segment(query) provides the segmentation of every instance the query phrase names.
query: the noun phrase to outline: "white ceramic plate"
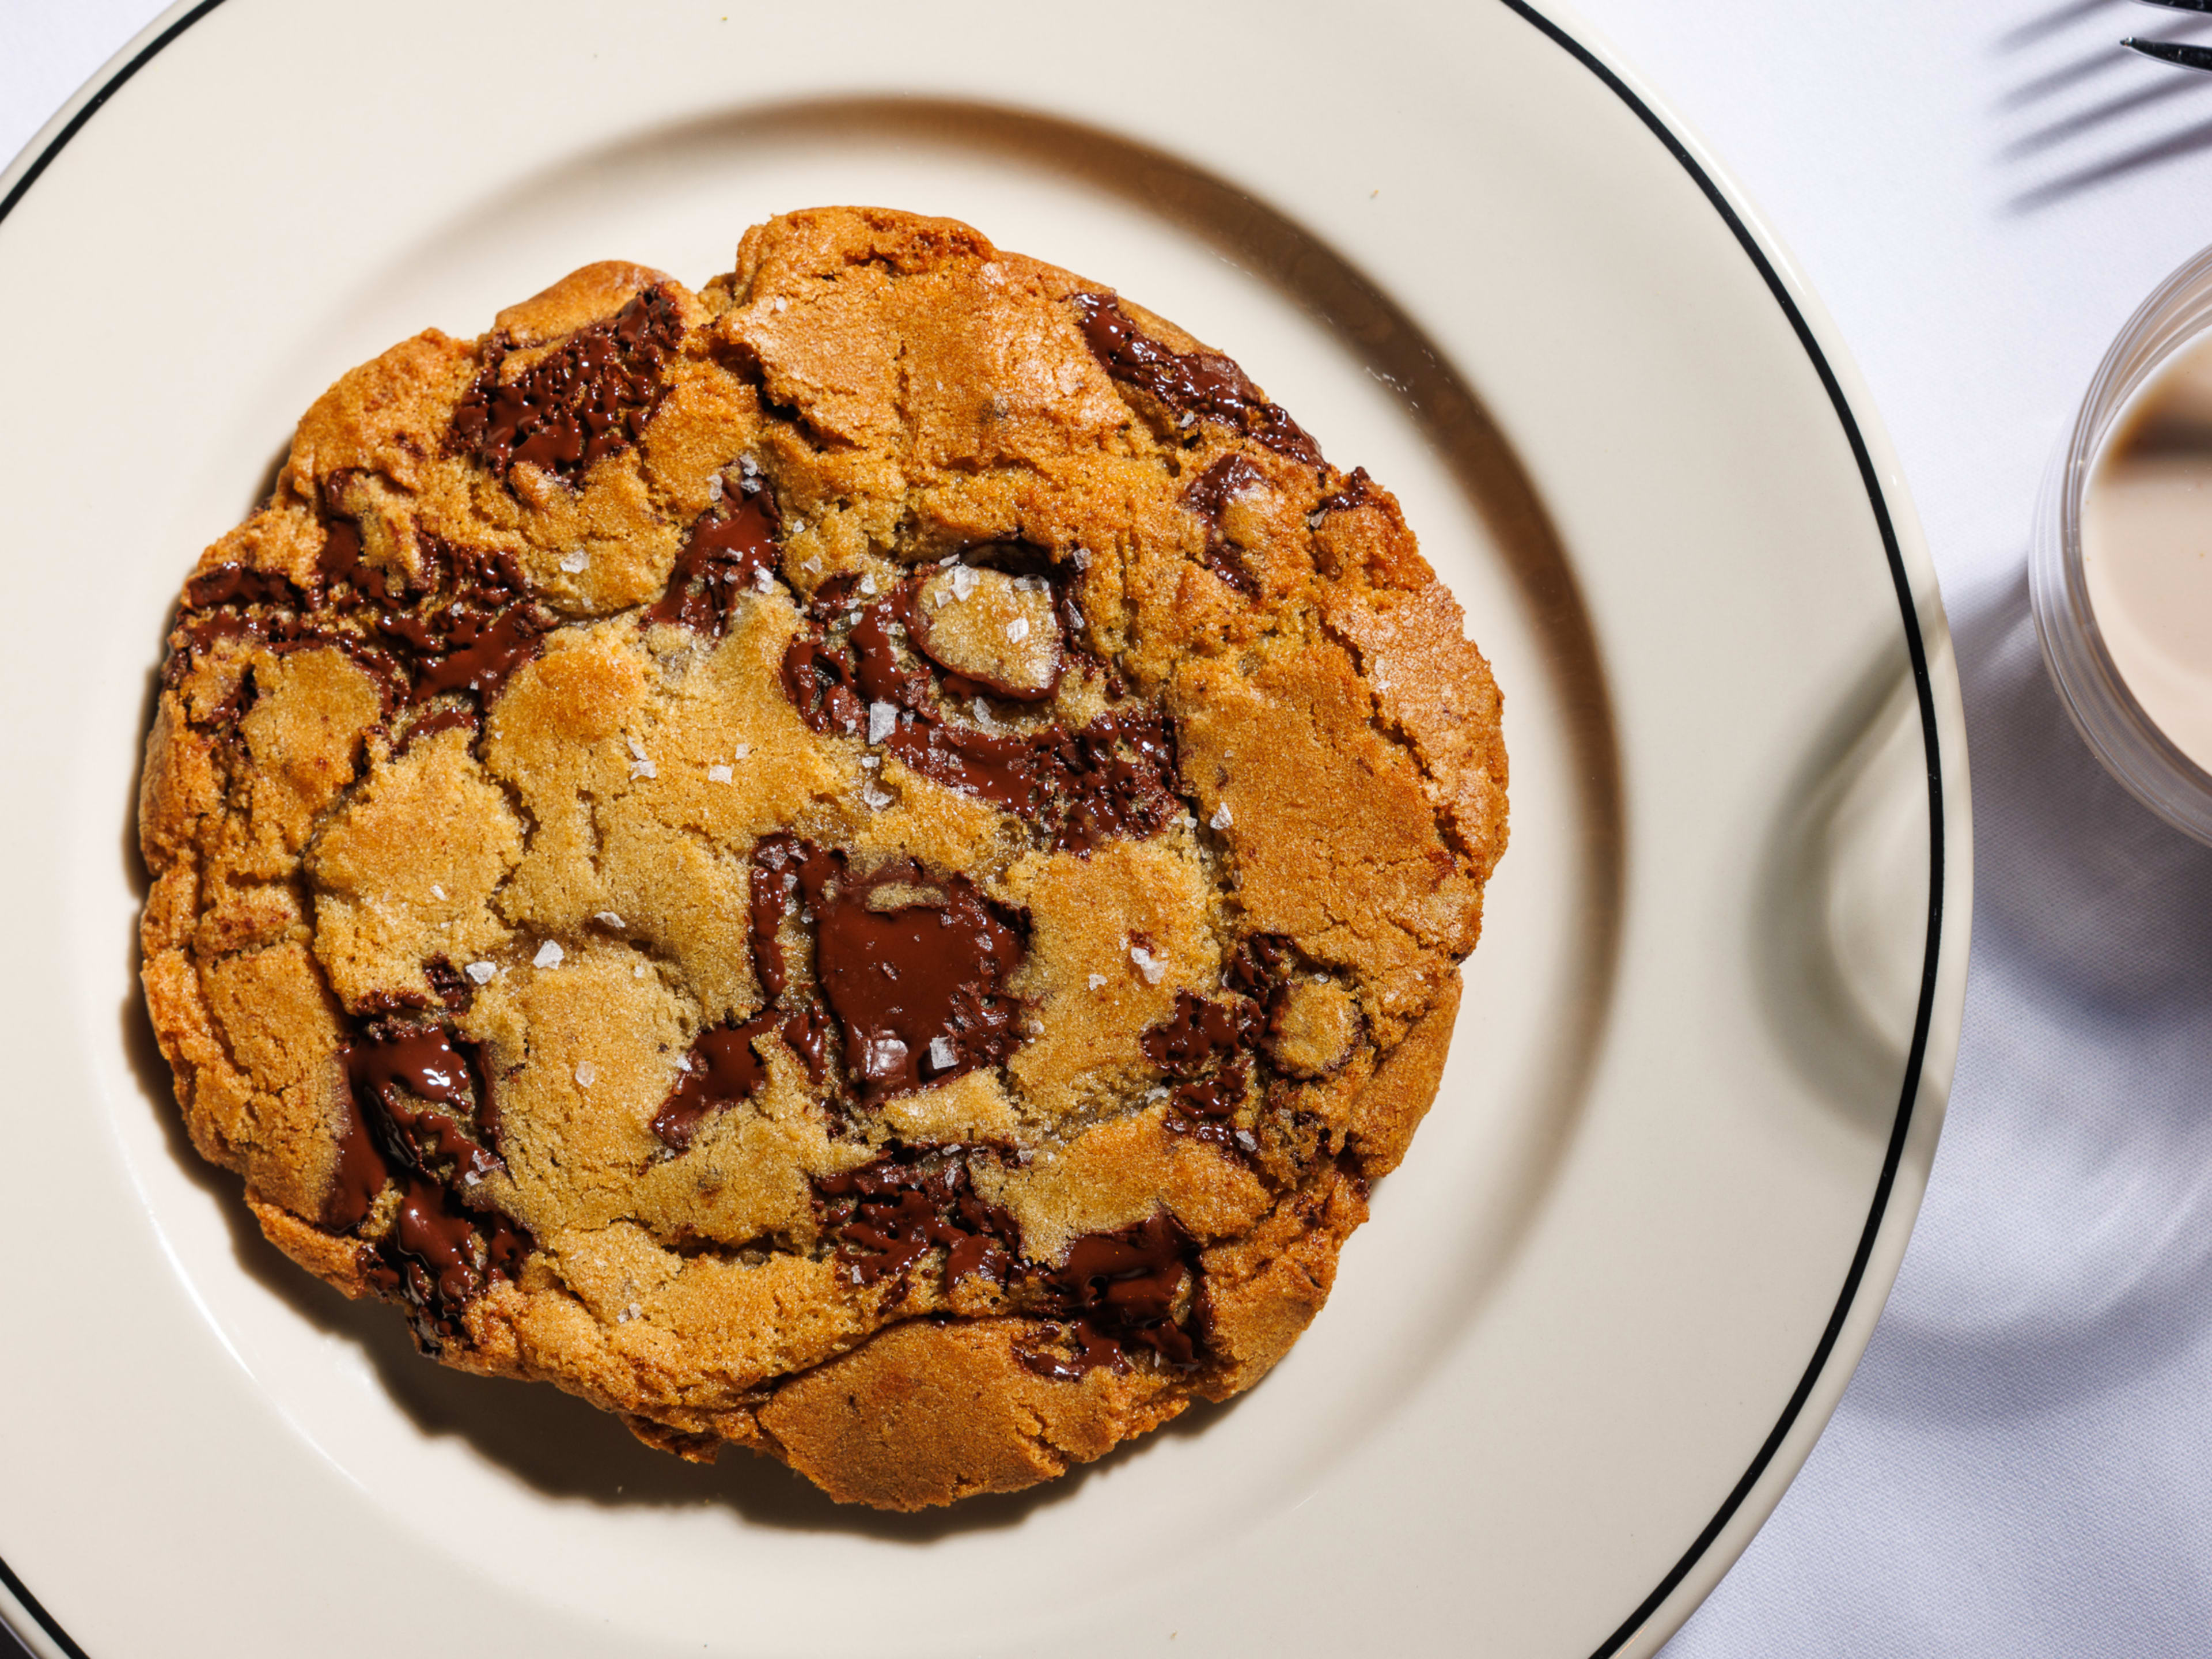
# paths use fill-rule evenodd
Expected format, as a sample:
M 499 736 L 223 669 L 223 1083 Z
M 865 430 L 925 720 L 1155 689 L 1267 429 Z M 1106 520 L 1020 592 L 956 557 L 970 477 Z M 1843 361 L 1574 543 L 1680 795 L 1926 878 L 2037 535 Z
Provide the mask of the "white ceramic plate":
M 1967 884 L 1963 735 L 1941 610 L 1891 457 L 1819 312 L 1729 184 L 1617 66 L 1517 2 L 1049 8 L 989 0 L 763 7 L 745 0 L 383 0 L 377 5 L 210 0 L 150 31 L 17 164 L 0 210 L 0 647 L 1 866 L 12 875 L 0 1173 L 0 1605 L 40 1654 L 286 1656 L 441 1650 L 538 1655 L 1646 1653 L 1690 1610 L 1772 1505 L 1839 1394 L 1894 1272 L 1931 1157 L 1963 993 Z M 346 1305 L 276 1258 L 179 1134 L 134 989 L 133 785 L 167 605 L 196 550 L 252 506 L 296 415 L 338 371 L 427 324 L 464 334 L 578 263 L 621 255 L 700 280 L 726 266 L 742 227 L 782 208 L 848 200 L 959 215 L 1003 243 L 1103 279 L 1233 353 L 1346 466 L 1360 461 L 1397 491 L 1506 687 L 1514 823 L 1442 1097 L 1307 1339 L 1266 1384 L 1037 1492 L 909 1520 L 839 1511 L 773 1465 L 678 1466 L 554 1392 L 453 1376 L 411 1356 L 396 1319 Z

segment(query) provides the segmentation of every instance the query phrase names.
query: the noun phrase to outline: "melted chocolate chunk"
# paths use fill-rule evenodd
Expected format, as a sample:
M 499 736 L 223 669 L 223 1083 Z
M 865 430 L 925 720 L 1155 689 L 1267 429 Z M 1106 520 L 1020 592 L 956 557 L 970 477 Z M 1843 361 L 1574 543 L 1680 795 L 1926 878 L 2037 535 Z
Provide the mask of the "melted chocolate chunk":
M 1182 494 L 1181 503 L 1206 524 L 1206 563 L 1223 582 L 1248 599 L 1255 600 L 1261 596 L 1261 586 L 1240 551 L 1224 538 L 1221 520 L 1230 501 L 1266 481 L 1262 473 L 1242 455 L 1232 452 L 1211 465 Z
M 763 838 L 755 848 L 749 880 L 749 919 L 751 946 L 757 971 L 770 1001 L 783 1000 L 791 982 L 781 942 L 781 927 L 799 905 L 802 886 L 810 901 L 819 897 L 829 882 L 843 872 L 845 860 L 842 854 L 824 851 L 790 833 L 779 833 Z
M 864 705 L 853 689 L 854 666 L 845 653 L 826 644 L 820 630 L 799 634 L 787 649 L 781 673 L 786 694 L 808 728 L 820 735 L 857 736 L 866 724 Z
M 1318 465 L 1322 459 L 1317 445 L 1282 408 L 1267 401 L 1232 360 L 1215 353 L 1177 353 L 1139 331 L 1112 295 L 1085 294 L 1073 298 L 1090 349 L 1113 379 L 1146 393 L 1176 414 L 1225 424 L 1295 461 Z
M 1258 1150 L 1257 1138 L 1249 1130 L 1237 1127 L 1234 1121 L 1245 1099 L 1249 1073 L 1249 1062 L 1241 1057 L 1227 1065 L 1216 1077 L 1182 1085 L 1175 1090 L 1163 1126 L 1169 1133 L 1188 1136 L 1233 1154 L 1251 1155 Z
M 357 1099 L 349 1091 L 344 1102 L 345 1125 L 339 1141 L 338 1155 L 323 1215 L 323 1225 L 334 1231 L 349 1232 L 365 1218 L 390 1178 L 387 1166 Z
M 1173 1017 L 1146 1030 L 1139 1045 L 1153 1063 L 1174 1078 L 1190 1079 L 1200 1075 L 1219 1058 L 1238 1053 L 1255 1042 L 1264 1026 L 1264 1018 L 1258 1006 L 1246 1000 L 1227 1004 L 1207 1001 L 1187 989 L 1178 992 Z
M 1322 500 L 1309 516 L 1309 527 L 1317 527 L 1320 520 L 1332 513 L 1352 510 L 1370 502 L 1375 499 L 1370 488 L 1372 481 L 1366 469 L 1361 466 L 1355 468 L 1340 489 Z
M 848 632 L 848 644 L 854 655 L 854 681 L 862 696 L 871 702 L 883 702 L 919 712 L 927 711 L 930 675 L 926 667 L 902 665 L 893 637 L 894 627 L 913 633 L 912 584 L 902 584 L 893 596 L 865 610 Z
M 785 1014 L 771 1010 L 744 1024 L 706 1031 L 695 1042 L 686 1058 L 688 1066 L 652 1121 L 653 1133 L 665 1145 L 678 1152 L 687 1148 L 706 1121 L 718 1110 L 751 1099 L 768 1081 L 768 1067 L 755 1051 L 754 1039 L 779 1035 L 805 1059 L 804 1045 L 811 1036 L 817 1054 L 809 1060 L 810 1072 L 819 1070 L 819 1038 L 807 1013 Z
M 474 987 L 461 972 L 454 968 L 448 958 L 439 956 L 425 964 L 426 976 L 441 1004 L 450 1011 L 465 1012 L 473 1006 Z
M 1018 1228 L 1011 1214 L 976 1196 L 960 1146 L 901 1149 L 856 1170 L 814 1182 L 815 1191 L 830 1212 L 827 1229 L 840 1241 L 839 1261 L 851 1283 L 865 1286 L 906 1272 L 933 1245 L 947 1250 L 941 1284 L 948 1291 L 960 1279 L 978 1272 L 1003 1283 L 1018 1249 Z
M 766 837 L 756 847 L 750 881 L 749 920 L 756 969 L 771 1000 L 785 999 L 793 986 L 781 930 L 803 897 L 816 927 L 816 975 L 823 995 L 843 1030 L 843 1058 L 859 1097 L 871 1103 L 936 1084 L 1004 1059 L 1022 1041 L 1016 1025 L 1021 1004 L 1004 987 L 1025 955 L 1022 919 L 986 899 L 964 874 L 938 884 L 908 860 L 896 860 L 861 878 L 849 874 L 846 856 L 785 834 Z M 820 1075 L 821 1014 L 802 1010 L 803 1026 L 787 1036 Z M 908 903 L 878 908 L 884 890 L 896 885 L 924 896 Z
M 326 586 L 344 581 L 367 591 L 373 588 L 375 598 L 386 598 L 383 574 L 362 564 L 363 542 L 357 520 L 344 509 L 341 499 L 353 479 L 362 475 L 358 469 L 341 468 L 320 480 L 317 488 L 326 538 L 318 558 L 318 574 Z
M 875 1103 L 1000 1062 L 1019 1045 L 1019 1002 L 1005 986 L 1026 954 L 1018 918 L 986 899 L 964 874 L 937 884 L 936 896 L 881 911 L 871 901 L 889 885 L 921 887 L 919 871 L 894 864 L 864 880 L 843 879 L 809 897 L 817 918 L 817 967 L 824 997 L 844 1029 L 844 1061 L 860 1099 Z
M 410 610 L 384 608 L 365 612 L 365 618 L 387 647 L 416 665 L 410 701 L 418 704 L 444 692 L 468 692 L 487 708 L 513 673 L 537 653 L 556 619 L 530 598 L 530 587 L 512 553 L 453 546 L 435 538 L 424 538 L 425 564 L 438 577 L 436 588 Z
M 377 683 L 387 711 L 402 702 L 417 705 L 443 693 L 469 693 L 485 708 L 519 666 L 536 654 L 556 619 L 533 600 L 519 566 L 509 553 L 456 547 L 427 536 L 420 544 L 430 584 L 422 593 L 394 595 L 380 574 L 359 562 L 357 534 L 347 563 L 325 563 L 322 592 L 306 597 L 282 578 L 224 568 L 187 590 L 188 605 L 202 599 L 220 607 L 204 617 L 188 612 L 173 636 L 164 678 L 174 685 L 205 651 L 227 641 L 252 640 L 280 654 L 321 647 L 342 650 Z M 233 721 L 251 702 L 235 694 L 217 714 Z
M 439 614 L 446 627 L 442 642 L 449 647 L 447 654 L 427 659 L 417 674 L 411 700 L 419 703 L 443 692 L 472 692 L 487 706 L 518 667 L 536 654 L 550 623 L 520 608 L 489 616 L 475 606 L 457 602 Z
M 502 1167 L 498 1157 L 462 1131 L 463 1121 L 472 1121 L 487 1139 L 496 1134 L 496 1117 L 483 1077 L 466 1044 L 457 1047 L 441 1028 L 365 1035 L 339 1049 L 349 1079 L 352 1119 L 341 1139 L 339 1164 L 325 1223 L 343 1231 L 361 1224 L 397 1166 L 407 1182 L 393 1224 L 368 1258 L 364 1275 L 380 1293 L 410 1305 L 416 1339 L 430 1352 L 462 1335 L 461 1314 L 495 1277 L 515 1278 L 530 1246 L 527 1234 L 511 1218 L 486 1205 L 476 1212 L 463 1207 L 451 1184 L 469 1183 Z
M 1025 818 L 1036 818 L 1046 806 L 1039 749 L 1033 738 L 989 734 L 971 728 L 948 726 L 932 720 L 898 726 L 885 741 L 884 748 L 916 773 L 1004 807 Z
M 1053 842 L 1055 850 L 1085 851 L 1117 836 L 1144 840 L 1159 833 L 1180 809 L 1172 735 L 1166 716 L 1157 711 L 1109 711 L 1081 732 L 1060 737 L 1052 744 L 1061 813 Z
M 296 611 L 305 607 L 305 598 L 289 579 L 280 572 L 261 570 L 232 562 L 190 579 L 185 591 L 185 605 L 191 611 L 204 611 L 226 605 L 271 605 Z
M 380 1292 L 408 1303 L 415 1311 L 414 1328 L 419 1343 L 431 1352 L 465 1334 L 461 1319 L 467 1304 L 483 1292 L 494 1278 L 516 1279 L 531 1245 L 527 1233 L 509 1218 L 495 1211 L 472 1213 L 459 1207 L 446 1187 L 416 1175 L 410 1178 L 392 1228 L 377 1249 L 365 1275 Z
M 325 521 L 325 540 L 318 559 L 318 572 L 325 582 L 360 581 L 363 572 L 362 538 L 357 524 L 349 517 L 333 516 Z
M 1102 1365 L 1125 1374 L 1130 1367 L 1122 1345 L 1087 1320 L 1077 1319 L 1062 1328 L 1062 1334 L 1073 1339 L 1077 1346 L 1073 1352 L 1017 1346 L 1014 1353 L 1024 1367 L 1035 1374 L 1055 1381 L 1079 1381 L 1085 1373 Z
M 1196 1364 L 1196 1347 L 1189 1333 L 1174 1322 L 1174 1305 L 1187 1284 L 1194 1281 L 1194 1244 L 1176 1222 L 1164 1213 L 1156 1213 L 1140 1224 L 1117 1231 L 1085 1235 L 1070 1244 L 1065 1265 L 1043 1272 L 1042 1285 L 1073 1322 L 1080 1351 L 1073 1357 L 1018 1352 L 1025 1365 L 1043 1376 L 1074 1377 L 1102 1363 L 1127 1369 L 1126 1349 L 1133 1346 L 1150 1348 L 1171 1367 L 1187 1369 Z
M 831 1017 L 816 1002 L 787 1017 L 781 1035 L 803 1061 L 811 1082 L 820 1085 L 828 1073 L 829 1041 L 835 1033 Z
M 357 1106 L 373 1124 L 381 1121 L 386 1151 L 400 1162 L 418 1170 L 450 1162 L 454 1179 L 471 1182 L 504 1167 L 498 1157 L 463 1129 L 463 1121 L 483 1125 L 482 1133 L 490 1135 L 489 1093 L 465 1046 L 457 1048 L 442 1029 L 434 1027 L 356 1040 L 339 1050 Z
M 1110 711 L 1074 732 L 1059 723 L 1019 735 L 948 724 L 934 702 L 928 658 L 902 659 L 896 635 L 914 633 L 912 607 L 920 580 L 908 580 L 886 598 L 854 611 L 852 578 L 838 578 L 817 589 L 810 610 L 854 614 L 844 641 L 834 643 L 822 626 L 801 633 L 787 648 L 781 670 L 786 693 L 808 728 L 825 735 L 858 736 L 869 726 L 868 706 L 886 703 L 900 713 L 880 746 L 918 774 L 996 804 L 1042 827 L 1054 849 L 1085 851 L 1116 836 L 1143 838 L 1160 833 L 1179 809 L 1171 731 L 1163 714 L 1149 710 Z M 959 675 L 940 675 L 942 690 L 970 696 L 985 689 Z
M 1297 948 L 1288 935 L 1263 932 L 1248 936 L 1240 945 L 1224 974 L 1225 981 L 1235 990 L 1263 1004 L 1270 1000 L 1283 988 L 1297 961 Z
M 764 488 L 753 482 L 749 491 L 735 502 L 728 500 L 696 521 L 677 560 L 663 597 L 643 614 L 646 623 L 680 625 L 714 639 L 723 635 L 736 595 L 754 586 L 758 571 L 774 569 L 778 558 L 773 504 Z
M 1212 1079 L 1183 1084 L 1176 1089 L 1171 1098 L 1173 1108 L 1194 1117 L 1218 1121 L 1234 1117 L 1244 1101 L 1249 1073 L 1249 1063 L 1240 1056 Z
M 465 708 L 454 708 L 434 712 L 415 720 L 402 734 L 392 751 L 394 760 L 403 756 L 416 744 L 447 730 L 466 729 L 474 734 L 481 726 L 481 716 L 476 709 Z
M 663 397 L 662 370 L 684 331 L 677 303 L 665 289 L 656 287 L 641 291 L 612 319 L 579 330 L 511 381 L 502 381 L 499 372 L 514 346 L 503 336 L 491 341 L 479 376 L 455 408 L 448 445 L 505 480 L 515 464 L 527 461 L 571 482 L 592 463 L 636 441 Z

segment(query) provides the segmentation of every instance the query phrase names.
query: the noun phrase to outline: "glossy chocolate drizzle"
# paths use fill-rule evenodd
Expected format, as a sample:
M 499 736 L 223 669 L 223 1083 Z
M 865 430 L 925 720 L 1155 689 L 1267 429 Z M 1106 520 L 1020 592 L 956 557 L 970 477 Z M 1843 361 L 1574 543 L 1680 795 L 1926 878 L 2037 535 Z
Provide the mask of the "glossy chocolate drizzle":
M 665 393 L 661 377 L 665 362 L 681 341 L 684 329 L 677 301 L 658 286 L 641 290 L 614 318 L 580 329 L 513 380 L 502 381 L 500 369 L 516 347 L 504 333 L 488 342 L 480 374 L 454 409 L 448 445 L 453 453 L 468 454 L 503 480 L 517 463 L 530 463 L 571 482 L 595 461 L 637 441 Z
M 1266 400 L 1235 362 L 1225 356 L 1206 352 L 1178 353 L 1141 332 L 1111 294 L 1082 294 L 1072 300 L 1088 345 L 1111 378 L 1148 394 L 1176 415 L 1220 422 L 1296 461 L 1319 466 L 1322 458 L 1317 445 L 1283 409 Z

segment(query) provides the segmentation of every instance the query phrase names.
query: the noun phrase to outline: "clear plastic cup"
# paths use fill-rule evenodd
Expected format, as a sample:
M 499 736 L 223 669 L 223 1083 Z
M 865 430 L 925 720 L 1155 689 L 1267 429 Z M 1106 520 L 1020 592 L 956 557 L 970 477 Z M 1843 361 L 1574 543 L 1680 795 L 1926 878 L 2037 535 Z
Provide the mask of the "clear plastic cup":
M 2081 522 L 2084 496 L 2104 447 L 2134 395 L 2181 351 L 2212 331 L 2212 248 L 2193 257 L 2155 290 L 2124 325 L 2094 376 L 2074 423 L 2046 474 L 2033 524 L 2029 566 L 2031 605 L 2046 662 L 2068 713 L 2090 749 L 2120 782 L 2160 817 L 2201 842 L 2212 845 L 2212 778 L 2160 729 L 2129 689 L 2100 630 L 2083 568 Z

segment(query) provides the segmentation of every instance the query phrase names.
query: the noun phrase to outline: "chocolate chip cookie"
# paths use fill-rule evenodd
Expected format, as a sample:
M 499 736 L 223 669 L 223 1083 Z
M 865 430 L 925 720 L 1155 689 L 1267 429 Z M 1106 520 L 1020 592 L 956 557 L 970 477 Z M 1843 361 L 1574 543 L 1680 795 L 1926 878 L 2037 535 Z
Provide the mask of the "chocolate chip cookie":
M 425 1352 L 465 1370 L 549 1381 L 619 1414 L 647 1442 L 696 1460 L 733 1443 L 779 1457 L 840 1499 L 907 1509 L 1030 1485 L 1265 1374 L 1317 1312 L 1374 1178 L 1396 1165 L 1435 1091 L 1506 818 L 1498 692 L 1388 491 L 1345 472 L 1233 362 L 1103 286 L 998 249 L 966 225 L 887 210 L 796 212 L 745 233 L 733 271 L 697 290 L 631 264 L 587 266 L 464 341 L 427 331 L 343 376 L 302 418 L 270 502 L 204 553 L 173 624 L 143 784 L 144 992 L 195 1145 L 232 1170 L 269 1238 L 347 1294 L 392 1303 Z

